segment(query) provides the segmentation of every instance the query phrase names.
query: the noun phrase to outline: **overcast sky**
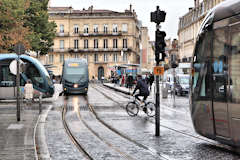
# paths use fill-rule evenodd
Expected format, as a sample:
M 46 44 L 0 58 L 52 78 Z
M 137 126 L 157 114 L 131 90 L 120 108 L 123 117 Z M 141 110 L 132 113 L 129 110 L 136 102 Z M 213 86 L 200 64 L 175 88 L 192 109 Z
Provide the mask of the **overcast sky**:
M 129 5 L 132 4 L 132 8 L 135 9 L 136 12 L 139 20 L 141 20 L 143 25 L 144 26 L 148 27 L 150 39 L 153 40 L 155 39 L 154 35 L 155 27 L 155 23 L 150 22 L 150 12 L 154 11 L 156 10 L 156 6 L 159 5 L 160 6 L 160 10 L 164 10 L 167 13 L 165 22 L 161 24 L 162 28 L 160 29 L 165 31 L 167 35 L 166 38 L 172 38 L 170 39 L 178 38 L 177 35 L 178 26 L 179 18 L 188 12 L 189 7 L 193 7 L 194 3 L 194 0 L 51 0 L 50 6 L 55 7 L 72 6 L 74 10 L 75 9 L 81 10 L 81 9 L 85 8 L 87 9 L 92 4 L 94 9 L 107 9 L 122 12 L 124 12 L 125 9 L 129 9 Z

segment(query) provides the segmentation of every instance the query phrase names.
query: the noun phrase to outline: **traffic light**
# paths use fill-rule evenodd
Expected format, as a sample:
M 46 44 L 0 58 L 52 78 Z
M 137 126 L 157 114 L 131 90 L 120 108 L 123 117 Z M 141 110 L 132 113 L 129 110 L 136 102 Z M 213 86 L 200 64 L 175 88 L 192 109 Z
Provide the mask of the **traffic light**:
M 175 54 L 171 54 L 170 65 L 171 63 L 171 68 L 177 68 L 178 67 L 177 58 Z
M 159 6 L 157 6 L 157 10 L 153 12 L 151 12 L 151 18 L 150 16 L 151 22 L 156 22 L 154 23 L 160 24 L 160 23 L 165 21 L 166 12 L 159 10 Z
M 155 60 L 158 61 L 164 61 L 165 57 L 166 57 L 165 50 L 166 45 L 165 40 L 166 33 L 163 31 L 157 30 L 156 33 L 155 48 Z

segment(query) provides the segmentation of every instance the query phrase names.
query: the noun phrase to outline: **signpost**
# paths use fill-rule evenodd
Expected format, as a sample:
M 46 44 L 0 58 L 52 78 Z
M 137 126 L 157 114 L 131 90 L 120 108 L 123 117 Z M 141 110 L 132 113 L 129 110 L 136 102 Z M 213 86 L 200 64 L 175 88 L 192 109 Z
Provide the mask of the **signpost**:
M 159 76 L 164 74 L 164 67 L 162 66 L 155 66 L 154 69 L 153 73 L 155 74 L 153 75 L 158 75 Z
M 14 46 L 14 50 L 17 55 L 18 55 L 17 62 L 17 74 L 16 78 L 17 94 L 17 121 L 20 121 L 20 71 L 19 71 L 20 69 L 19 64 L 20 64 L 19 60 L 20 62 L 20 54 L 24 54 L 25 53 L 25 49 L 23 45 L 24 44 L 18 43 Z

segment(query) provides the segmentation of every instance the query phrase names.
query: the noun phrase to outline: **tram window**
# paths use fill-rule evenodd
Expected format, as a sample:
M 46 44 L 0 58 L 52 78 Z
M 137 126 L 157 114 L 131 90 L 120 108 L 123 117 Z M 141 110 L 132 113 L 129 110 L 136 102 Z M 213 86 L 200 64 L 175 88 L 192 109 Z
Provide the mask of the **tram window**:
M 212 71 L 213 79 L 213 97 L 215 101 L 226 101 L 228 83 L 227 58 L 225 55 L 227 55 L 228 49 L 227 45 L 228 29 L 227 27 L 223 27 L 223 28 L 216 29 L 214 32 L 213 51 Z
M 20 75 L 20 86 L 25 86 L 26 82 Z
M 230 86 L 230 96 L 231 102 L 236 103 L 240 103 L 240 69 L 239 71 L 240 65 L 240 24 L 238 24 L 233 26 L 232 26 L 230 30 L 231 30 L 230 34 L 231 44 L 231 55 L 229 58 L 229 70 L 231 83 Z
M 211 35 L 212 35 L 210 31 L 206 31 L 206 32 L 202 34 L 199 38 L 197 43 L 198 43 L 196 47 L 194 57 L 195 55 L 195 60 L 193 65 L 194 69 L 193 84 L 193 94 L 195 94 L 198 98 L 202 98 L 207 99 L 205 98 L 210 98 L 211 94 L 210 83 L 211 82 L 209 74 L 210 72 L 209 58 L 211 54 L 211 48 L 210 50 L 211 44 Z
M 11 73 L 8 65 L 2 65 L 4 66 L 0 66 L 0 87 L 14 87 L 15 85 L 15 83 L 16 77 L 12 74 Z
M 37 87 L 42 88 L 44 87 L 44 83 L 43 76 L 42 78 L 38 70 L 34 65 L 29 63 L 28 65 L 27 63 L 27 68 L 25 74 L 26 72 L 26 76 L 30 79 L 31 79 L 32 83 L 37 86 Z

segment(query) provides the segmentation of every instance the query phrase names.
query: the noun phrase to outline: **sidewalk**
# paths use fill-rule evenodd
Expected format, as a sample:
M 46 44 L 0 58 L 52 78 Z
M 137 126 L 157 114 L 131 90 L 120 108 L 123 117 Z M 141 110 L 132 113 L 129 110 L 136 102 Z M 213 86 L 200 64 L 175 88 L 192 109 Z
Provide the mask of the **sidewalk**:
M 103 85 L 110 88 L 118 91 L 126 94 L 130 95 L 130 93 L 133 93 L 134 88 L 130 89 L 125 87 L 122 87 L 113 83 L 103 83 Z
M 3 160 L 31 160 L 35 159 L 34 135 L 34 128 L 38 118 L 38 110 L 21 110 L 21 114 L 20 115 L 21 119 L 18 123 L 16 116 L 16 105 L 10 104 L 12 105 L 9 104 L 5 106 L 1 104 L 0 107 L 0 131 L 1 129 L 0 136 L 0 159 Z
M 17 121 L 16 112 L 17 114 L 16 105 L 16 100 L 1 100 L 0 103 L 0 156 L 0 160 L 31 160 L 36 159 L 35 146 L 34 137 L 35 127 L 38 121 L 39 115 L 39 104 L 38 100 L 28 107 L 24 107 L 24 104 L 21 102 L 20 122 Z M 58 96 L 62 89 L 61 85 L 55 85 L 55 94 L 50 98 L 43 99 L 43 103 L 42 108 L 43 112 L 47 104 L 57 100 Z M 43 132 L 41 135 L 37 135 L 37 141 L 39 141 L 38 138 L 42 138 Z M 45 123 L 40 120 L 40 123 Z M 37 145 L 43 145 L 42 143 Z

